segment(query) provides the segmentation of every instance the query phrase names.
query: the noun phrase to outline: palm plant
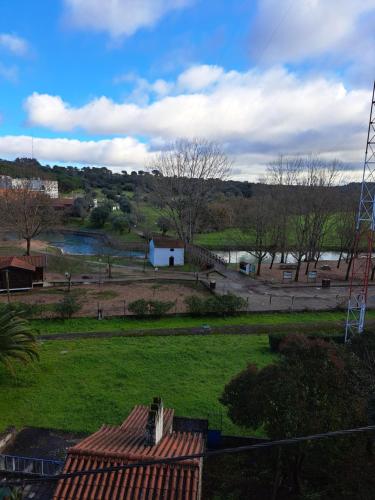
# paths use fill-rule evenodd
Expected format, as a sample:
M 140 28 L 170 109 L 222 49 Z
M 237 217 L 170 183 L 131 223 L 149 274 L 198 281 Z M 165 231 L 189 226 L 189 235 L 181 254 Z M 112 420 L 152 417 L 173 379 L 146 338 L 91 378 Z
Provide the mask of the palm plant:
M 10 369 L 12 369 L 11 360 L 18 360 L 25 363 L 39 359 L 37 348 L 36 339 L 27 321 L 15 315 L 16 314 L 10 311 L 0 315 L 0 363 L 4 364 Z

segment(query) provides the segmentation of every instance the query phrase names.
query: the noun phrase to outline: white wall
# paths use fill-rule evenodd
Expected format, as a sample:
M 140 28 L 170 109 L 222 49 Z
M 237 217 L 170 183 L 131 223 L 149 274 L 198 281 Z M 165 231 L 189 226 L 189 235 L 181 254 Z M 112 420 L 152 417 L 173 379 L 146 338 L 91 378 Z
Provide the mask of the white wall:
M 184 248 L 176 248 L 172 252 L 170 248 L 154 248 L 152 241 L 150 247 L 149 259 L 151 263 L 154 267 L 158 267 L 169 266 L 169 259 L 172 255 L 174 258 L 174 266 L 184 265 Z

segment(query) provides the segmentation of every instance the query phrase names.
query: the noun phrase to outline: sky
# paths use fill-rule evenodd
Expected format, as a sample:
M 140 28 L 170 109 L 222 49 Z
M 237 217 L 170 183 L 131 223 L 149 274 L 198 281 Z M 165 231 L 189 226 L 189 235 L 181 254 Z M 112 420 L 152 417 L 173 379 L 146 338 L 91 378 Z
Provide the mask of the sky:
M 0 157 L 10 159 L 27 156 L 48 164 L 105 166 L 114 170 L 142 170 L 151 166 L 154 156 L 180 138 L 203 138 L 219 143 L 233 163 L 232 178 L 256 181 L 270 162 L 280 155 L 311 154 L 324 158 L 341 160 L 348 178 L 359 180 L 363 162 L 375 67 L 375 0 L 0 0 Z

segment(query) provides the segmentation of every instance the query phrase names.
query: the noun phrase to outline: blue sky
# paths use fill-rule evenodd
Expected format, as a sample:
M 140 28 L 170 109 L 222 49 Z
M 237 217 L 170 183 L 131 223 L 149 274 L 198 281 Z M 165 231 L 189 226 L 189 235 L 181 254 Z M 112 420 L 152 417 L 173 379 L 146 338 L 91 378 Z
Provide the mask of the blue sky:
M 0 6 L 0 157 L 30 156 L 33 135 L 35 156 L 44 163 L 107 165 L 112 169 L 141 168 L 151 163 L 154 153 L 180 137 L 203 137 L 220 143 L 234 162 L 234 177 L 256 179 L 277 154 L 318 154 L 328 158 L 338 158 L 355 168 L 362 161 L 371 89 L 375 73 L 375 41 L 373 31 L 375 16 L 375 0 L 146 0 L 2 0 Z

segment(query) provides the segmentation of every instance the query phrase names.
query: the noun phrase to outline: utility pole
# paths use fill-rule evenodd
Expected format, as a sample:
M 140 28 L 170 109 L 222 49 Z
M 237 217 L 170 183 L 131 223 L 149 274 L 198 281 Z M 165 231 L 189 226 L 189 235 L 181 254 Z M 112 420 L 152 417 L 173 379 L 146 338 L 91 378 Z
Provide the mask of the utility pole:
M 371 268 L 372 253 L 374 240 L 375 220 L 375 81 L 374 84 L 371 103 L 371 108 L 368 129 L 367 140 L 359 205 L 356 226 L 355 240 L 351 273 L 347 316 L 345 328 L 345 342 L 349 342 L 354 335 L 363 333 L 364 329 L 368 288 L 369 275 Z M 364 252 L 362 245 L 361 236 L 367 234 L 367 248 Z

